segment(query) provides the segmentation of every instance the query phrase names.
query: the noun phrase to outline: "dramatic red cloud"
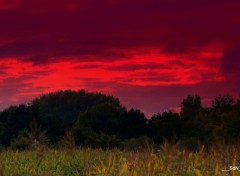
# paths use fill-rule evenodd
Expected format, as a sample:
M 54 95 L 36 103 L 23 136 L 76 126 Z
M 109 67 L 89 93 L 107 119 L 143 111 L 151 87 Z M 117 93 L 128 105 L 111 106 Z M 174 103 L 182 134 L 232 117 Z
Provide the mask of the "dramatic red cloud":
M 198 59 L 188 59 L 187 56 L 169 56 L 153 50 L 148 51 L 143 52 L 145 53 L 139 52 L 131 53 L 132 57 L 107 62 L 103 59 L 92 61 L 84 61 L 79 62 L 77 58 L 68 59 L 70 58 L 62 58 L 57 62 L 50 62 L 49 64 L 37 65 L 30 61 L 26 61 L 19 58 L 11 58 L 0 61 L 2 71 L 0 77 L 1 85 L 7 85 L 1 87 L 1 92 L 7 92 L 9 88 L 8 85 L 15 90 L 11 96 L 5 97 L 5 101 L 19 102 L 17 101 L 24 99 L 28 100 L 41 94 L 62 89 L 73 89 L 75 90 L 83 88 L 93 91 L 100 91 L 105 93 L 109 93 L 117 95 L 122 91 L 123 91 L 121 87 L 136 87 L 136 89 L 143 89 L 154 86 L 157 87 L 181 86 L 194 85 L 205 82 L 221 82 L 225 80 L 218 66 L 220 63 L 219 53 L 207 51 L 198 54 L 200 57 L 202 54 L 203 61 Z M 205 59 L 213 60 L 211 64 L 206 64 Z M 119 95 L 124 104 L 126 98 L 122 97 Z M 129 106 L 136 106 L 133 104 L 129 103 Z M 18 83 L 12 85 L 16 80 Z M 134 97 L 133 99 L 138 99 L 138 97 Z M 147 93 L 151 95 L 151 91 Z M 182 58 L 180 62 L 179 58 Z
M 148 116 L 159 111 L 170 109 L 177 110 L 182 99 L 189 94 L 201 94 L 204 105 L 209 105 L 211 98 L 220 93 L 229 93 L 239 98 L 240 75 L 239 68 L 240 60 L 239 56 L 240 30 L 240 2 L 236 0 L 195 0 L 124 0 L 120 1 L 104 0 L 100 1 L 96 0 L 54 0 L 50 1 L 44 0 L 0 0 L 0 110 L 10 105 L 28 101 L 41 94 L 61 89 L 87 89 L 91 91 L 100 91 L 118 96 L 124 105 L 142 109 Z

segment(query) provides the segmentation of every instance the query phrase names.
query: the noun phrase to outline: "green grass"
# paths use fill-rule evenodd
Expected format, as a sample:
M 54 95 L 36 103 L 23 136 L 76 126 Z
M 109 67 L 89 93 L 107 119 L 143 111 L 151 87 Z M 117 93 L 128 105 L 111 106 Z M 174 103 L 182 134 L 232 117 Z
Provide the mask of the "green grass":
M 90 149 L 75 149 L 71 150 L 63 149 L 46 149 L 42 151 L 22 151 L 24 152 L 7 150 L 0 153 L 0 175 L 9 176 L 73 176 L 77 175 L 82 176 L 130 176 L 192 176 L 209 176 L 228 175 L 235 176 L 240 175 L 239 171 L 222 172 L 222 169 L 228 169 L 229 166 L 239 166 L 238 160 L 240 155 L 240 149 L 230 147 L 212 148 L 209 152 L 205 152 L 202 150 L 194 153 L 178 149 L 178 147 L 170 145 L 166 143 L 156 151 L 151 150 L 147 150 L 135 152 L 131 151 L 110 150 Z

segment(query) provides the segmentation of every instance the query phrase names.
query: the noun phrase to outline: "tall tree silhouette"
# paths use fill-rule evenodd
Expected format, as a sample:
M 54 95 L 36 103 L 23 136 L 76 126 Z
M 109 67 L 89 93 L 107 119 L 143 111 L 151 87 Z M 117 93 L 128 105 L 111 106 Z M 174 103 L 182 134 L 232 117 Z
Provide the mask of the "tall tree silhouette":
M 163 142 L 165 140 L 163 139 L 172 140 L 173 138 L 177 138 L 176 139 L 180 136 L 180 132 L 181 128 L 179 115 L 178 113 L 174 113 L 170 111 L 165 111 L 165 112 L 161 114 L 157 114 L 153 115 L 151 119 L 149 121 L 149 127 L 150 137 L 152 137 L 155 142 L 159 144 Z
M 182 119 L 185 120 L 190 120 L 190 119 L 195 117 L 199 112 L 202 109 L 201 98 L 199 95 L 188 95 L 187 98 L 184 99 L 181 104 L 181 110 L 180 114 Z
M 212 102 L 212 111 L 217 114 L 221 114 L 225 112 L 231 111 L 233 107 L 234 103 L 234 101 L 233 97 L 228 94 L 226 95 L 218 95 L 217 98 L 216 96 Z
M 123 138 L 134 138 L 139 137 L 145 135 L 147 135 L 147 120 L 144 114 L 139 110 L 130 109 L 127 113 L 121 120 L 121 125 L 120 123 L 121 130 L 121 134 Z

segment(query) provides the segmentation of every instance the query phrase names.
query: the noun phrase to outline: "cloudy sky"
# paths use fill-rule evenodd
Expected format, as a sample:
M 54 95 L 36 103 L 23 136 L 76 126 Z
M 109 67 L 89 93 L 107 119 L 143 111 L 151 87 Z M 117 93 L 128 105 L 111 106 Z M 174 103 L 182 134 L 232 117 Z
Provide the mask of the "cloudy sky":
M 76 90 L 84 88 L 90 91 L 100 91 L 118 97 L 127 108 L 140 108 L 147 116 L 168 109 L 177 110 L 183 98 L 190 94 L 201 94 L 203 104 L 207 106 L 211 103 L 211 99 L 216 95 L 229 93 L 239 99 L 240 90 L 240 0 L 123 0 L 0 0 L 0 110 L 14 104 L 24 103 L 41 94 L 62 89 L 71 89 Z

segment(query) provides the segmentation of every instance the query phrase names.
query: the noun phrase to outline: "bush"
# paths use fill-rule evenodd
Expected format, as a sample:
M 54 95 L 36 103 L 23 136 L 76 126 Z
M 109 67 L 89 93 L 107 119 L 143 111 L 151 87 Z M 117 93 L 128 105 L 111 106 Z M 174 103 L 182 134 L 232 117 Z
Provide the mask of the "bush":
M 145 136 L 142 136 L 138 138 L 133 138 L 126 140 L 122 143 L 122 147 L 125 149 L 130 150 L 137 150 L 146 149 L 153 148 L 154 146 L 154 142 L 149 137 Z
M 74 136 L 71 130 L 72 129 L 67 128 L 65 132 L 65 134 L 62 139 L 61 141 L 60 139 L 60 146 L 65 148 L 72 149 L 76 147 L 75 140 Z
M 101 148 L 105 149 L 109 149 L 118 148 L 120 145 L 120 140 L 116 135 L 112 135 L 102 134 L 100 135 L 101 143 Z
M 28 133 L 25 131 L 21 131 L 16 138 L 11 141 L 10 145 L 10 149 L 15 150 L 27 150 L 25 149 L 29 148 L 30 144 L 27 139 L 28 137 Z
M 197 151 L 200 147 L 200 142 L 198 138 L 194 137 L 186 137 L 182 139 L 179 141 L 179 147 L 182 149 L 186 149 L 192 151 Z

